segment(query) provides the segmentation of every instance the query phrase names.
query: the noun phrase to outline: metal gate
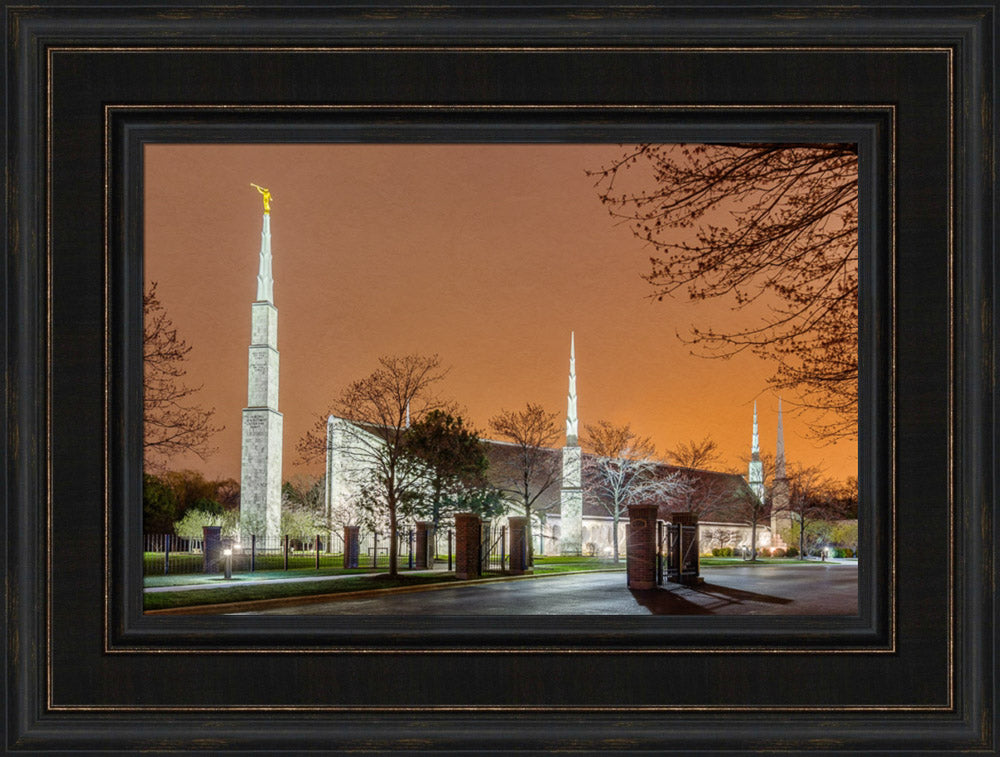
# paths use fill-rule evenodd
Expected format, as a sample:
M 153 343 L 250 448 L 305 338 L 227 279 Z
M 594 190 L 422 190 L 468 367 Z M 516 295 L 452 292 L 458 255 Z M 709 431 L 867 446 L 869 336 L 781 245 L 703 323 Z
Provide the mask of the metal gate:
M 484 522 L 481 532 L 480 553 L 480 572 L 484 575 L 488 573 L 505 573 L 507 556 L 506 549 L 506 527 L 502 525 L 495 534 L 489 524 Z
M 664 580 L 676 583 L 683 583 L 685 579 L 691 579 L 698 576 L 699 570 L 697 548 L 697 526 L 664 523 L 660 522 L 658 532 L 658 559 L 659 563 L 658 584 L 663 584 Z

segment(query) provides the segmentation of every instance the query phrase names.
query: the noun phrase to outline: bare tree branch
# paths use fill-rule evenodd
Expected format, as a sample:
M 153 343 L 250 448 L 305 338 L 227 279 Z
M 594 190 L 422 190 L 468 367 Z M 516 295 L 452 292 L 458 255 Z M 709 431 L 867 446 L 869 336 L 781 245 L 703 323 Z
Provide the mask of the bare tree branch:
M 204 460 L 217 450 L 208 444 L 212 436 L 223 428 L 213 425 L 214 408 L 207 409 L 192 402 L 192 398 L 202 388 L 187 386 L 182 379 L 187 375 L 184 364 L 192 348 L 178 334 L 157 295 L 157 282 L 152 282 L 143 294 L 143 360 L 144 465 L 147 471 L 163 470 L 172 456 L 191 451 Z
M 717 330 L 713 327 L 693 327 L 686 341 L 697 346 L 704 357 L 728 358 L 746 349 L 776 365 L 770 382 L 776 389 L 794 389 L 816 435 L 828 439 L 856 437 L 858 344 L 858 157 L 854 144 L 791 144 L 661 145 L 631 145 L 621 158 L 592 173 L 601 199 L 613 217 L 629 225 L 635 236 L 653 249 L 646 278 L 656 299 L 680 295 L 695 301 L 722 298 L 752 316 L 744 328 Z

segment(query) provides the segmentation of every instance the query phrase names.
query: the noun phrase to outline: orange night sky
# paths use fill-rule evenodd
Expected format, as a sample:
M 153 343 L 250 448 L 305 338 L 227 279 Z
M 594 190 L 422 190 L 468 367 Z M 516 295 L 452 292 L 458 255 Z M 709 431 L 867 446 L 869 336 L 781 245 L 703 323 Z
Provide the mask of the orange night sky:
M 371 373 L 380 354 L 438 353 L 451 372 L 440 386 L 441 394 L 458 402 L 479 430 L 501 409 L 517 409 L 529 400 L 565 414 L 570 333 L 575 330 L 580 423 L 625 422 L 654 441 L 660 453 L 679 442 L 711 436 L 719 443 L 727 468 L 749 453 L 753 400 L 758 399 L 762 450 L 774 452 L 777 399 L 766 387 L 772 366 L 747 353 L 724 361 L 694 357 L 674 332 L 687 333 L 690 325 L 729 324 L 745 316 L 729 312 L 729 303 L 648 300 L 652 287 L 639 277 L 647 271 L 649 251 L 606 213 L 585 170 L 599 168 L 622 151 L 615 145 L 157 145 L 145 147 L 145 277 L 159 283 L 159 297 L 179 333 L 191 346 L 187 383 L 204 386 L 196 402 L 216 409 L 218 453 L 203 462 L 195 456 L 175 458 L 169 467 L 199 469 L 211 478 L 240 477 L 241 411 L 246 404 L 251 302 L 255 299 L 263 203 L 250 181 L 270 188 L 274 295 L 279 314 L 280 409 L 284 416 L 284 476 L 303 471 L 294 444 L 348 383 Z M 789 463 L 820 464 L 838 480 L 857 473 L 857 443 L 818 444 L 785 404 L 785 441 Z

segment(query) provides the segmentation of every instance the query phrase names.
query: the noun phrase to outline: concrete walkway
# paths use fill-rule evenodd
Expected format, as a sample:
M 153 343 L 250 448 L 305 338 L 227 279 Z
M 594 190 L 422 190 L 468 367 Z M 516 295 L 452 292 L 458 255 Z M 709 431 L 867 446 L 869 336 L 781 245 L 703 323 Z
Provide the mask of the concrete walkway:
M 356 615 L 532 615 L 647 615 L 651 614 L 702 615 L 726 614 L 749 615 L 857 615 L 858 590 L 856 562 L 832 563 L 820 564 L 714 568 L 703 568 L 704 584 L 693 588 L 669 584 L 663 588 L 646 591 L 629 591 L 622 572 L 553 575 L 534 579 L 454 586 L 435 586 L 434 590 L 317 602 L 312 601 L 239 614 Z

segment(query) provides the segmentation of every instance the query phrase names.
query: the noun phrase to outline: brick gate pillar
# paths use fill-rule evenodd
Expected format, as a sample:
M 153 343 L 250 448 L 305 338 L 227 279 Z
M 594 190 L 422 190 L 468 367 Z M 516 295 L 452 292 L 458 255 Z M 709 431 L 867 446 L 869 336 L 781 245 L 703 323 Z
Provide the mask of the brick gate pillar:
M 656 588 L 657 555 L 656 530 L 658 506 L 654 504 L 628 505 L 628 522 L 626 555 L 627 563 L 627 584 L 630 589 L 640 590 Z
M 203 526 L 203 573 L 216 573 L 220 571 L 222 553 L 221 526 Z
M 359 567 L 359 554 L 360 550 L 359 539 L 360 526 L 344 526 L 344 535 L 343 568 L 355 568 Z
M 528 518 L 523 516 L 513 516 L 508 518 L 509 538 L 509 574 L 523 574 L 528 572 Z
M 415 547 L 415 560 L 414 565 L 415 569 L 426 569 L 434 567 L 434 527 L 432 522 L 417 521 L 415 525 L 416 526 Z
M 463 579 L 479 578 L 481 574 L 480 554 L 481 536 L 481 518 L 473 513 L 458 513 L 454 515 L 455 523 L 456 553 L 455 572 L 456 578 Z

